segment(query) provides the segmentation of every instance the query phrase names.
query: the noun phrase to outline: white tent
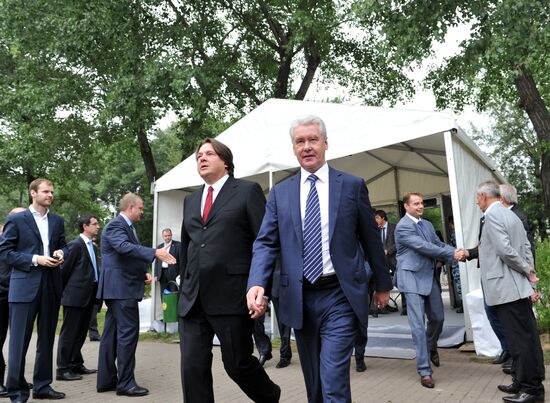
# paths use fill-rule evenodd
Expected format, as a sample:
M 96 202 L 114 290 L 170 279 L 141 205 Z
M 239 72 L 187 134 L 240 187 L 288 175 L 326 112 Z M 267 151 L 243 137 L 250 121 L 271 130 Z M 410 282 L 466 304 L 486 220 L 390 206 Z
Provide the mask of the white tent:
M 326 122 L 329 147 L 326 156 L 331 166 L 364 178 L 368 185 L 371 203 L 376 207 L 394 208 L 404 191 L 417 191 L 440 200 L 449 195 L 453 211 L 458 246 L 471 247 L 477 243 L 480 213 L 474 201 L 475 188 L 478 183 L 491 179 L 504 183 L 504 178 L 497 172 L 493 164 L 458 126 L 452 114 L 437 112 L 417 111 L 338 104 L 271 99 L 261 105 L 215 138 L 230 147 L 234 155 L 235 176 L 258 182 L 267 194 L 271 186 L 297 171 L 297 162 L 292 152 L 289 130 L 292 121 L 305 115 L 317 115 Z M 178 240 L 182 217 L 182 202 L 185 195 L 203 183 L 196 170 L 195 158 L 193 154 L 155 182 L 154 236 L 160 239 L 160 231 L 167 226 L 174 230 L 174 238 Z M 480 279 L 475 261 L 460 266 L 463 295 L 480 287 Z M 470 323 L 466 312 L 467 338 L 472 339 Z

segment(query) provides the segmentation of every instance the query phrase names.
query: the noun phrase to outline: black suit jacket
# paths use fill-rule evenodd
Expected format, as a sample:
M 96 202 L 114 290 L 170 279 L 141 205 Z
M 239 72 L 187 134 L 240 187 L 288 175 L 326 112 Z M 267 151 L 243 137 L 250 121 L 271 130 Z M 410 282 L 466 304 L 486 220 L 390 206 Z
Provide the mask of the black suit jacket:
M 0 261 L 0 298 L 6 297 L 7 299 L 9 289 L 10 277 L 11 270 L 9 266 L 10 265 L 5 264 L 4 262 Z
M 213 204 L 206 223 L 203 223 L 201 215 L 201 199 L 203 187 L 185 198 L 184 205 L 184 215 L 181 234 L 180 274 L 181 278 L 178 314 L 183 317 L 189 312 L 199 294 L 202 307 L 207 315 L 247 315 L 246 297 L 247 283 L 252 254 L 252 246 L 260 227 L 265 210 L 265 198 L 260 186 L 256 183 L 229 177 L 219 192 Z
M 68 244 L 69 251 L 61 267 L 61 272 L 63 283 L 63 293 L 61 301 L 62 306 L 80 307 L 84 307 L 88 305 L 91 298 L 96 298 L 93 294 L 96 283 L 94 270 L 88 247 L 80 236 Z M 99 262 L 97 250 L 94 245 L 96 260 L 99 269 Z
M 533 260 L 535 260 L 535 227 L 534 225 L 525 213 L 520 210 L 517 205 L 513 205 L 511 209 L 520 219 L 527 234 L 527 237 L 530 243 L 531 247 L 531 251 L 533 256 Z
M 387 253 L 386 257 L 386 261 L 391 271 L 395 272 L 397 265 L 396 255 L 395 232 L 396 224 L 391 223 L 387 222 L 387 230 L 385 242 L 383 246 Z
M 170 264 L 165 268 L 162 267 L 162 261 L 158 259 L 155 260 L 154 269 L 154 276 L 156 276 L 160 282 L 166 282 L 175 280 L 175 279 L 179 273 L 179 268 L 180 254 L 181 246 L 179 241 L 172 240 L 171 245 L 169 249 L 169 253 L 176 259 L 176 264 Z M 158 245 L 157 249 L 164 248 L 165 242 Z

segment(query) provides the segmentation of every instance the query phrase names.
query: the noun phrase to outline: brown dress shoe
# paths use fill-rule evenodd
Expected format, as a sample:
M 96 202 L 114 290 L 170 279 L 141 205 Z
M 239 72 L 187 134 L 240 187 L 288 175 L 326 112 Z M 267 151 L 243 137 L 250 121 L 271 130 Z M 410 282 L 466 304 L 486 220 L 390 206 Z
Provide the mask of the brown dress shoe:
M 433 379 L 431 375 L 426 375 L 428 376 L 422 376 L 420 382 L 423 387 L 430 388 L 434 388 L 435 385 Z

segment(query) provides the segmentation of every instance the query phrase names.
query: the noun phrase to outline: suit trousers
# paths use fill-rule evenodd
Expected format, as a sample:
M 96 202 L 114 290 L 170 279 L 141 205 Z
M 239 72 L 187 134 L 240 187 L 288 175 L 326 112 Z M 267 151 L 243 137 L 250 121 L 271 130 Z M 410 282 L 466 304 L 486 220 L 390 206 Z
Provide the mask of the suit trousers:
M 350 373 L 350 361 L 354 344 L 358 323 L 352 308 L 338 283 L 336 285 L 326 289 L 311 289 L 304 287 L 303 292 L 304 316 L 302 329 L 295 329 L 296 340 L 309 403 L 334 402 L 351 402 Z
M 513 373 L 514 383 L 519 384 L 521 391 L 534 395 L 539 395 L 544 394 L 544 387 L 542 383 L 545 373 L 543 354 L 540 342 L 536 320 L 532 309 L 532 305 L 529 299 L 525 298 L 504 304 L 494 306 L 504 330 L 505 336 L 509 343 L 510 351 L 513 361 L 512 369 Z
M 58 340 L 57 361 L 57 372 L 59 374 L 68 370 L 80 368 L 85 364 L 81 352 L 82 347 L 85 341 L 95 301 L 95 292 L 91 297 L 89 303 L 84 307 L 79 307 L 63 306 L 63 322 Z
M 3 386 L 4 384 L 4 379 L 6 364 L 4 356 L 2 351 L 7 335 L 9 320 L 9 307 L 8 298 L 7 294 L 5 295 L 0 295 L 0 385 Z
M 253 351 L 252 335 L 253 321 L 248 315 L 209 315 L 204 312 L 201 302 L 198 298 L 189 312 L 179 319 L 181 362 L 181 374 L 184 402 L 189 403 L 205 403 L 214 402 L 213 382 L 211 369 L 212 365 L 212 341 L 215 333 L 220 341 L 220 346 L 224 368 L 229 376 L 253 402 L 279 402 L 280 388 L 272 382 L 260 364 L 257 358 L 252 355 Z
M 426 296 L 414 293 L 406 293 L 407 303 L 408 321 L 411 329 L 412 337 L 416 352 L 416 363 L 417 371 L 420 376 L 432 375 L 429 352 L 437 349 L 437 342 L 442 331 L 444 320 L 444 313 L 440 287 L 437 281 L 433 278 L 432 286 L 430 294 Z M 428 320 L 427 329 L 425 326 L 425 315 Z
M 118 392 L 126 391 L 137 386 L 134 375 L 135 363 L 135 353 L 137 346 L 139 335 L 139 316 L 138 301 L 135 299 L 123 299 L 119 300 L 105 300 L 108 309 L 105 318 L 105 324 L 103 334 L 100 342 L 98 364 L 97 389 L 103 389 L 115 387 Z
M 53 273 L 47 269 L 42 269 L 41 285 L 34 300 L 28 303 L 9 302 L 10 329 L 7 386 L 9 396 L 13 400 L 17 399 L 26 400 L 30 394 L 27 381 L 24 376 L 25 368 L 25 358 L 32 335 L 35 318 L 37 318 L 37 347 L 33 378 L 33 388 L 35 392 L 43 393 L 51 389 L 53 360 L 53 348 L 60 304 L 60 300 L 54 292 Z M 31 270 L 40 270 L 33 267 Z
M 98 313 L 101 309 L 102 305 L 98 304 L 94 304 L 92 310 L 91 319 L 90 317 L 88 336 L 91 339 L 99 339 L 100 335 L 98 329 L 97 315 Z M 95 293 L 93 296 L 95 300 Z
M 502 325 L 500 321 L 495 307 L 487 305 L 484 297 L 484 305 L 485 311 L 491 327 L 498 339 L 501 346 L 502 352 L 510 352 L 508 344 L 506 340 L 505 333 Z
M 285 358 L 283 359 L 291 360 L 292 355 L 292 351 L 290 343 L 291 335 L 291 328 L 282 323 L 279 319 L 279 297 L 273 297 L 272 301 L 276 316 L 279 333 L 281 339 L 280 354 L 280 358 Z
M 272 352 L 272 344 L 270 338 L 266 335 L 265 330 L 265 315 L 263 315 L 255 320 L 254 319 L 253 332 L 253 337 L 256 347 L 258 351 L 259 355 L 270 355 Z

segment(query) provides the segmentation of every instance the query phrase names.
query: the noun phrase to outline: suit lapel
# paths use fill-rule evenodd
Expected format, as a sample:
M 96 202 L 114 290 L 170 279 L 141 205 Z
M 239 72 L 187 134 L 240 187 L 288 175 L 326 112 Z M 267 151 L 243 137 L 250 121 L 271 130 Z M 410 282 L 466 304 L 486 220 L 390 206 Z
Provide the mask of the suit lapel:
M 139 241 L 134 234 L 134 232 L 130 226 L 128 224 L 125 219 L 125 218 L 120 215 L 118 217 L 124 225 L 129 237 L 133 242 L 134 243 L 138 244 L 140 243 Z
M 55 230 L 55 223 L 56 223 L 53 216 L 51 212 L 49 212 L 48 215 L 48 232 L 49 232 L 48 236 L 50 248 L 51 248 L 54 230 Z
M 216 214 L 224 207 L 235 194 L 237 194 L 238 186 L 238 182 L 233 179 L 235 178 L 229 177 L 225 183 L 220 190 L 214 201 L 206 222 L 207 225 L 211 220 L 215 218 Z
M 87 257 L 87 259 L 90 263 L 90 264 L 93 268 L 93 264 L 88 248 L 88 246 L 82 238 L 82 237 L 78 236 L 80 245 L 84 252 Z M 94 251 L 95 253 L 95 250 Z
M 300 195 L 300 191 L 301 175 L 299 170 L 296 175 L 290 178 L 290 191 L 288 192 L 289 202 L 290 209 L 296 235 L 300 245 L 300 249 L 302 249 L 303 245 L 302 220 L 301 216 Z
M 42 245 L 42 239 L 37 225 L 32 213 L 28 209 L 25 213 L 25 221 L 32 231 L 36 236 Z
M 343 182 L 342 181 L 341 173 L 329 167 L 329 243 L 332 238 L 339 209 L 341 191 Z

